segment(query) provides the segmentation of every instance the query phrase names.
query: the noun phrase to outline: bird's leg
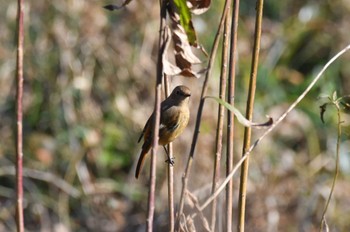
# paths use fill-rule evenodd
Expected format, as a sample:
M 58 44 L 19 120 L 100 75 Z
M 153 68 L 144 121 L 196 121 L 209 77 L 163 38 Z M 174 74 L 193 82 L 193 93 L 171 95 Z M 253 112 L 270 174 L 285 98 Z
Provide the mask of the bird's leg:
M 167 156 L 167 158 L 168 158 L 165 162 L 169 163 L 172 167 L 173 166 L 175 162 L 174 161 L 174 157 L 172 158 L 170 158 L 169 153 L 165 145 L 163 147 Z

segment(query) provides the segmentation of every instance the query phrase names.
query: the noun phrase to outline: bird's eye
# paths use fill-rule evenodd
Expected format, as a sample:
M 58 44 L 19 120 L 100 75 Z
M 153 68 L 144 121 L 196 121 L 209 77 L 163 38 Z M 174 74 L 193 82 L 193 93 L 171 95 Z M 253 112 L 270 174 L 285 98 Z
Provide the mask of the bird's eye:
M 180 91 L 178 89 L 176 92 L 177 95 L 180 95 Z

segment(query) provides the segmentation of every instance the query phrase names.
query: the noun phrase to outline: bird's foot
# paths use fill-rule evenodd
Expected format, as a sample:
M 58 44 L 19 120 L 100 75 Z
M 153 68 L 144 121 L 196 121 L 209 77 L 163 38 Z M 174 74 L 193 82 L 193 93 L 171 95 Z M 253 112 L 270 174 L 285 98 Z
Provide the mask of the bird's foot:
M 175 158 L 174 157 L 172 158 L 169 157 L 166 161 L 165 159 L 165 162 L 171 164 L 169 165 L 173 166 L 175 162 L 174 161 Z

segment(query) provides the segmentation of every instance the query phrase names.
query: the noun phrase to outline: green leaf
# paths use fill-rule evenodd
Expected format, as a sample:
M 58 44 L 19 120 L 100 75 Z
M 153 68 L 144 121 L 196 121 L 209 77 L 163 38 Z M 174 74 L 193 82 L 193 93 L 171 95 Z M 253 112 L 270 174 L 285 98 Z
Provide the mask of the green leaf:
M 184 29 L 188 38 L 189 43 L 194 46 L 197 46 L 197 42 L 196 33 L 195 31 L 191 19 L 192 21 L 192 16 L 189 8 L 187 5 L 187 1 L 185 0 L 174 0 L 174 2 L 177 8 L 178 12 L 178 13 L 180 16 L 180 23 L 181 25 Z
M 273 124 L 273 120 L 270 116 L 268 121 L 264 123 L 255 123 L 248 120 L 242 115 L 240 111 L 233 106 L 221 99 L 217 97 L 212 96 L 208 96 L 204 98 L 208 98 L 213 99 L 217 102 L 222 105 L 226 108 L 234 113 L 237 119 L 243 126 L 248 127 L 260 128 L 264 127 L 268 127 L 272 125 Z

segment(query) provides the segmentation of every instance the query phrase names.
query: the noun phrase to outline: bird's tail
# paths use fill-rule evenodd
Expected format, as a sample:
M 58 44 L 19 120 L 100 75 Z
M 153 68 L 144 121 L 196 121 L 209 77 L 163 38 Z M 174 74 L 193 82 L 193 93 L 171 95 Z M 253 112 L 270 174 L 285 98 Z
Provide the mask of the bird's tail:
M 135 175 L 135 177 L 137 180 L 141 171 L 141 169 L 145 160 L 145 157 L 148 151 L 148 149 L 142 149 L 142 150 L 139 157 L 137 165 Z

